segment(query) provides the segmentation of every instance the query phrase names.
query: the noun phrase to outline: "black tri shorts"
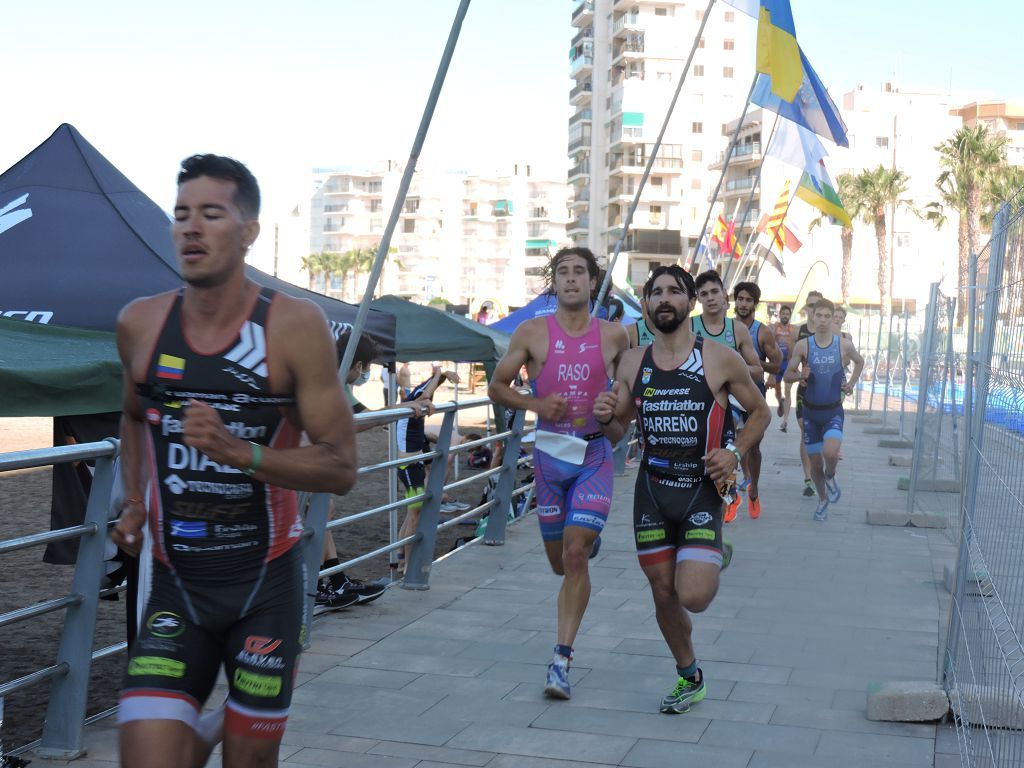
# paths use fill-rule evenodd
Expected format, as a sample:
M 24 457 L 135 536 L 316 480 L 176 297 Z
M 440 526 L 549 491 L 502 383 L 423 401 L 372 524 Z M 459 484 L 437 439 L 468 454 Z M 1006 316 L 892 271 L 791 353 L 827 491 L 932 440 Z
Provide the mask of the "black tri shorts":
M 712 481 L 707 476 L 696 481 L 655 473 L 643 467 L 638 473 L 634 493 L 634 530 L 637 552 L 641 566 L 645 567 L 668 561 L 680 562 L 686 560 L 722 565 L 722 541 L 723 503 Z

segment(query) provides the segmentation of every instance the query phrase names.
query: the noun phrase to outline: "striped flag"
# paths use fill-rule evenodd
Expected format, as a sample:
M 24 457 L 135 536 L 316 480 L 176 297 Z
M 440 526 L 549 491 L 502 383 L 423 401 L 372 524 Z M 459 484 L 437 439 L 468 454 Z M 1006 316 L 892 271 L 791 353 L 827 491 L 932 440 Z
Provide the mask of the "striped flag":
M 789 198 L 790 182 L 788 178 L 785 183 L 782 191 L 768 220 L 766 228 L 772 239 L 772 243 L 778 247 L 781 252 L 785 246 L 784 221 L 789 205 Z
M 852 221 L 833 185 L 822 160 L 818 164 L 816 174 L 810 169 L 804 173 L 795 195 L 832 218 L 832 220 L 846 227 L 852 227 Z

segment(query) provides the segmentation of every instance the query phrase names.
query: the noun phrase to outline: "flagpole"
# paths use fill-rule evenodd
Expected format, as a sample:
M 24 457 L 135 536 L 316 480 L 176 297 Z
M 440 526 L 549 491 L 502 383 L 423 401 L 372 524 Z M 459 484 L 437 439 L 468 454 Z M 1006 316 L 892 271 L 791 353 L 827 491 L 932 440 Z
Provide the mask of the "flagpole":
M 703 238 L 703 233 L 706 229 L 731 160 L 732 154 L 750 104 L 752 95 L 760 73 L 755 71 L 742 112 L 727 148 L 721 173 L 710 202 L 704 223 L 701 228 L 702 240 L 698 242 L 694 250 L 693 257 L 690 262 L 690 270 L 693 267 Z
M 743 216 L 740 221 L 744 223 L 750 212 L 754 196 L 759 186 L 765 160 L 774 138 L 779 119 L 778 113 L 775 113 L 775 119 L 768 139 L 762 151 L 762 158 L 758 167 L 757 174 L 745 207 Z M 751 232 L 748 236 L 748 240 L 741 256 L 740 264 L 735 265 L 738 270 L 747 254 L 752 239 L 755 233 L 756 225 L 751 224 Z M 728 284 L 728 279 L 732 274 L 734 265 L 732 261 L 728 266 L 726 274 L 723 278 L 723 283 Z
M 591 314 L 596 315 L 608 292 L 614 267 L 621 252 L 644 187 L 650 174 L 667 128 L 701 39 L 712 9 L 716 0 L 709 0 L 691 49 L 657 138 L 653 146 L 639 184 L 622 226 L 622 231 L 616 245 Z
M 370 304 L 382 272 L 384 261 L 389 251 L 391 239 L 398 222 L 426 136 L 461 30 L 471 0 L 461 0 L 427 100 L 413 144 L 409 160 L 405 168 L 391 213 L 381 239 L 351 333 L 352 342 L 347 345 L 339 369 L 339 375 L 343 380 L 351 366 L 359 339 L 366 322 Z

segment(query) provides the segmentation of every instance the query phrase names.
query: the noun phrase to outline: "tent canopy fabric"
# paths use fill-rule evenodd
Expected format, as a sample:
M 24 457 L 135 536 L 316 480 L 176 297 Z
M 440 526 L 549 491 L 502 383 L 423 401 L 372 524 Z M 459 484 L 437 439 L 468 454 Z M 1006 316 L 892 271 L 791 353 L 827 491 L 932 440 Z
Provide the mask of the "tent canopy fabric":
M 499 360 L 508 348 L 509 334 L 466 318 L 431 307 L 419 305 L 397 296 L 387 295 L 372 302 L 371 306 L 396 317 L 395 358 L 402 361 L 447 360 L 462 362 L 491 362 Z
M 511 334 L 523 322 L 529 319 L 553 314 L 557 308 L 557 298 L 552 294 L 543 293 L 539 295 L 524 306 L 488 327 Z M 625 313 L 622 324 L 634 324 L 640 315 L 638 306 L 634 309 L 635 301 L 614 287 L 610 292 L 611 297 L 619 298 L 622 302 Z M 607 317 L 607 312 L 603 308 L 598 317 Z
M 83 329 L 114 331 L 119 310 L 132 299 L 174 289 L 181 285 L 168 216 L 70 125 L 64 123 L 44 142 L 0 176 L 0 260 L 5 274 L 0 283 L 0 316 Z M 354 322 L 358 308 L 283 282 L 249 266 L 246 275 L 259 284 L 314 301 L 325 310 L 335 334 Z M 383 359 L 393 359 L 394 319 L 371 312 L 366 329 L 384 349 Z
M 122 367 L 117 352 L 114 334 L 110 332 L 82 330 L 0 318 L 0 412 L 0 417 L 17 416 L 65 416 L 117 411 L 121 409 Z

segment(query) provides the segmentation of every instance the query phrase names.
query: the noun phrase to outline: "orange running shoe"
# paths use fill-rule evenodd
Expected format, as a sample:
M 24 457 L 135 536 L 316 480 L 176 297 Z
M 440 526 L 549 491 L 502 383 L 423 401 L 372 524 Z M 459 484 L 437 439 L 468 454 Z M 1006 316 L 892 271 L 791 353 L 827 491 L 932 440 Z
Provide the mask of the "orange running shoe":
M 758 519 L 761 513 L 760 498 L 748 498 L 748 512 L 751 519 Z
M 725 523 L 731 523 L 736 519 L 739 508 L 742 501 L 742 495 L 737 489 L 733 501 L 728 504 L 723 518 Z

